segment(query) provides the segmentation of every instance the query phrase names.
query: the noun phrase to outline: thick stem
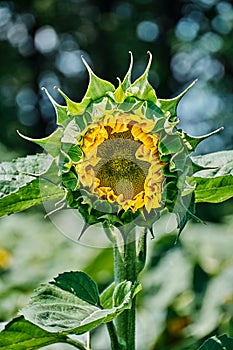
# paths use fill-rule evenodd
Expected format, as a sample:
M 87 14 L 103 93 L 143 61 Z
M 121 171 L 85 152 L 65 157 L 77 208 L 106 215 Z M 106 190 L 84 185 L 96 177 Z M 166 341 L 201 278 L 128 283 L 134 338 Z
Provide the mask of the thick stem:
M 108 332 L 110 337 L 111 345 L 111 349 L 114 350 L 119 350 L 121 349 L 120 345 L 118 341 L 118 337 L 117 336 L 115 327 L 112 321 L 106 324 L 107 326 Z
M 114 271 L 115 283 L 116 285 L 125 280 L 130 281 L 134 284 L 137 280 L 137 266 L 136 245 L 135 228 L 126 234 L 122 232 L 124 242 L 122 246 L 116 245 L 114 249 Z M 116 327 L 118 336 L 123 349 L 128 350 L 135 350 L 135 324 L 136 302 L 135 298 L 134 298 L 131 309 L 125 311 L 117 317 L 116 322 Z

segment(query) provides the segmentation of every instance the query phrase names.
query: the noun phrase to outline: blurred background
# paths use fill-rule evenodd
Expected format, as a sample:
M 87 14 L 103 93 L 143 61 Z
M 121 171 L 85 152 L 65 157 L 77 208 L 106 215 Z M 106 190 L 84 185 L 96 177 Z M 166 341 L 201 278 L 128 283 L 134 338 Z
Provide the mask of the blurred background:
M 153 53 L 153 61 L 149 76 L 150 81 L 160 98 L 170 98 L 181 92 L 190 83 L 198 77 L 198 83 L 183 99 L 178 108 L 182 129 L 193 135 L 203 135 L 224 125 L 224 130 L 201 144 L 197 150 L 197 155 L 232 148 L 233 78 L 233 7 L 231 1 L 207 0 L 134 0 L 130 1 L 66 0 L 41 0 L 20 1 L 0 1 L 0 160 L 4 161 L 41 151 L 35 145 L 20 138 L 16 133 L 17 129 L 26 135 L 36 138 L 48 135 L 55 129 L 55 113 L 48 99 L 40 89 L 45 86 L 58 103 L 65 103 L 53 87 L 58 86 L 75 101 L 81 100 L 87 88 L 88 76 L 81 59 L 83 54 L 97 75 L 117 85 L 116 77 L 124 77 L 129 65 L 129 49 L 134 53 L 133 81 L 144 71 L 148 59 L 147 50 Z M 145 288 L 143 295 L 139 300 L 139 350 L 158 349 L 196 349 L 193 343 L 217 332 L 226 332 L 232 335 L 233 313 L 233 271 L 232 200 L 218 205 L 197 205 L 197 213 L 209 225 L 190 224 L 181 237 L 180 243 L 174 246 L 175 232 L 170 232 L 165 221 L 159 224 L 157 240 L 149 243 L 150 253 L 147 270 L 142 277 Z M 103 289 L 111 280 L 112 262 L 111 251 L 86 248 L 73 243 L 65 237 L 47 220 L 43 220 L 43 207 L 38 208 L 0 220 L 0 321 L 5 321 L 16 314 L 18 308 L 24 305 L 32 291 L 40 282 L 50 279 L 57 273 L 66 270 L 83 268 L 97 280 Z M 102 328 L 93 335 L 98 349 L 109 349 Z

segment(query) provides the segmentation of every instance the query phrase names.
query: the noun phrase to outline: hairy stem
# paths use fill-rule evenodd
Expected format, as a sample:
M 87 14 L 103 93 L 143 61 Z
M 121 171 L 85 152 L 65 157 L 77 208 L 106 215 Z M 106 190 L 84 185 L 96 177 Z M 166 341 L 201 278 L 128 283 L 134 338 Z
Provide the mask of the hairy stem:
M 108 332 L 110 337 L 111 343 L 111 349 L 114 350 L 120 350 L 121 348 L 120 344 L 119 344 L 117 335 L 114 323 L 111 321 L 106 324 L 107 326 Z
M 137 267 L 136 244 L 136 238 L 135 229 L 133 229 L 126 234 L 122 231 L 123 239 L 123 244 L 121 247 L 119 244 L 115 246 L 114 251 L 114 271 L 115 283 L 116 285 L 123 281 L 127 280 L 132 282 L 134 284 L 137 280 Z M 135 350 L 135 323 L 136 303 L 136 299 L 134 298 L 131 309 L 125 311 L 117 317 L 116 322 L 116 327 L 118 336 L 123 349 L 128 350 Z

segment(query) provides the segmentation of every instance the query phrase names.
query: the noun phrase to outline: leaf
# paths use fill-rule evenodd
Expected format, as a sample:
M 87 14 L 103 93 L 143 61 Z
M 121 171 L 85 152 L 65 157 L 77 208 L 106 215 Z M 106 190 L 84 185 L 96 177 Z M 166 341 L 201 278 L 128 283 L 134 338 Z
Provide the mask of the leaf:
M 46 180 L 40 179 L 42 180 L 36 179 L 31 182 L 20 188 L 17 192 L 9 194 L 10 195 L 0 198 L 0 217 L 2 216 L 9 215 L 14 213 L 23 211 L 31 207 L 42 203 L 47 201 L 54 200 L 58 200 L 64 198 L 65 193 L 63 189 L 57 186 L 50 183 Z
M 64 172 L 62 175 L 62 182 L 64 186 L 68 189 L 72 191 L 75 191 L 77 188 L 78 184 L 78 180 L 77 175 L 76 175 L 68 168 L 67 167 L 67 172 Z
M 34 175 L 38 176 L 44 174 L 48 170 L 52 163 L 53 159 L 49 155 L 43 154 L 37 154 L 33 156 L 28 156 L 24 158 L 19 158 L 10 162 L 4 162 L 0 163 L 0 197 L 6 196 L 13 192 L 17 191 L 19 188 L 24 186 L 28 183 L 33 181 L 36 178 L 30 175 Z
M 126 95 L 123 89 L 122 84 L 119 78 L 117 78 L 119 82 L 119 86 L 118 87 L 114 92 L 115 93 L 109 92 L 108 95 L 117 103 L 123 103 L 126 97 Z
M 131 308 L 133 298 L 140 288 L 137 286 L 132 286 L 132 283 L 126 281 L 121 283 L 116 291 L 115 306 L 107 309 L 103 309 L 87 302 L 79 297 L 70 290 L 68 291 L 61 288 L 53 284 L 42 285 L 35 291 L 35 295 L 31 299 L 29 305 L 22 310 L 21 312 L 27 320 L 50 332 L 62 332 L 76 334 L 78 335 L 91 330 L 101 324 L 109 322 L 112 320 L 125 310 Z M 116 304 L 119 300 L 120 304 Z
M 196 174 L 188 181 L 190 185 L 196 184 L 195 193 L 195 202 L 199 202 L 220 203 L 233 197 L 233 175 L 227 176 L 222 176 L 211 178 L 197 177 Z
M 73 118 L 72 118 L 65 128 L 63 132 L 63 135 L 61 140 L 63 143 L 74 144 L 74 145 L 77 144 L 77 139 L 80 134 L 80 128 L 78 124 L 78 119 L 79 121 L 83 121 L 83 120 L 82 116 L 78 116 Z M 85 128 L 85 125 L 84 126 Z
M 63 335 L 54 333 L 49 333 L 35 325 L 26 320 L 21 316 L 16 318 L 6 325 L 5 329 L 0 333 L 0 349 L 5 350 L 27 350 L 39 349 L 40 347 L 59 342 L 66 342 L 67 337 Z
M 77 145 L 71 145 L 68 151 L 68 154 L 72 161 L 72 162 L 77 163 L 80 159 L 82 155 L 82 152 L 79 146 Z
M 10 162 L 4 162 L 0 164 L 0 197 L 6 196 L 13 192 L 17 191 L 19 188 L 24 186 L 28 183 L 34 180 L 33 176 L 28 175 L 28 173 L 33 174 L 37 174 L 39 175 L 45 172 L 49 167 L 51 163 L 51 158 L 44 155 L 39 155 L 34 156 L 29 156 L 25 158 L 19 158 Z
M 206 340 L 203 344 L 198 350 L 232 350 L 233 348 L 233 338 L 231 338 L 226 335 L 223 335 L 219 336 L 214 336 Z
M 4 162 L 0 164 L 0 216 L 8 215 L 20 211 L 22 211 L 34 205 L 40 204 L 44 201 L 63 198 L 64 196 L 64 190 L 51 182 L 55 179 L 57 179 L 54 173 L 53 165 L 53 161 L 52 157 L 46 154 L 36 154 L 38 155 L 28 156 L 24 158 L 19 158 L 11 162 Z M 43 175 L 47 180 L 38 177 Z
M 125 296 L 127 295 L 131 295 L 132 300 L 136 294 L 141 291 L 142 288 L 140 284 L 136 282 L 132 287 L 132 282 L 128 281 L 124 281 L 123 283 L 118 283 L 120 284 L 116 285 L 113 295 L 113 302 L 114 306 L 121 305 L 123 302 L 124 304 Z
M 225 201 L 233 196 L 233 151 L 224 151 L 220 152 L 217 152 L 201 156 L 192 157 L 192 161 L 200 167 L 202 167 L 203 170 L 197 172 L 191 177 L 187 179 L 189 184 L 196 185 L 195 192 L 196 202 L 206 202 L 217 203 Z
M 57 276 L 54 280 L 55 281 L 50 283 L 54 284 L 64 290 L 68 291 L 72 293 L 81 299 L 89 303 L 94 305 L 98 305 L 100 304 L 99 295 L 98 289 L 96 283 L 85 273 L 81 271 L 75 271 L 77 272 L 71 271 L 73 272 L 66 272 Z
M 214 168 L 217 170 L 219 175 L 229 174 L 233 174 L 233 150 L 227 150 L 229 151 L 224 151 L 216 152 L 204 155 L 196 156 L 191 157 L 193 162 L 204 168 Z M 223 173 L 219 173 L 220 170 Z

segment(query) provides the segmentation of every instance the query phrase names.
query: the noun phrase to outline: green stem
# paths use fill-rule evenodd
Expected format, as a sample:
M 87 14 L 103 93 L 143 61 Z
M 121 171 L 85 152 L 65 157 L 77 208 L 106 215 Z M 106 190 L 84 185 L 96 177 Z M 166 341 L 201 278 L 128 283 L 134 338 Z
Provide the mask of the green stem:
M 121 247 L 119 244 L 115 246 L 114 251 L 114 269 L 115 285 L 116 285 L 123 281 L 127 280 L 132 282 L 133 284 L 137 282 L 137 265 L 136 242 L 136 236 L 135 229 L 130 230 L 132 231 L 126 233 L 121 230 L 121 233 L 123 237 L 123 244 Z M 126 310 L 119 315 L 116 320 L 116 325 L 117 333 L 118 337 L 123 349 L 128 350 L 135 350 L 135 328 L 136 306 L 136 299 L 134 298 L 131 309 Z
M 105 232 L 110 240 L 114 245 L 114 280 L 116 285 L 124 281 L 130 281 L 134 284 L 137 283 L 138 274 L 141 272 L 145 265 L 146 257 L 146 234 L 147 230 L 143 229 L 137 244 L 136 239 L 136 228 L 127 231 L 122 228 L 119 230 L 120 236 L 118 235 L 108 227 L 105 227 Z M 107 323 L 107 326 L 111 342 L 111 350 L 135 350 L 135 331 L 136 309 L 136 297 L 133 298 L 131 309 L 123 311 L 115 320 L 116 329 L 113 322 Z
M 108 331 L 110 337 L 111 343 L 111 349 L 114 350 L 119 350 L 121 348 L 118 341 L 118 337 L 117 336 L 115 327 L 113 322 L 112 321 L 110 322 L 106 323 Z

